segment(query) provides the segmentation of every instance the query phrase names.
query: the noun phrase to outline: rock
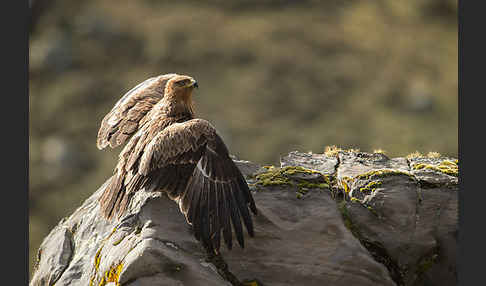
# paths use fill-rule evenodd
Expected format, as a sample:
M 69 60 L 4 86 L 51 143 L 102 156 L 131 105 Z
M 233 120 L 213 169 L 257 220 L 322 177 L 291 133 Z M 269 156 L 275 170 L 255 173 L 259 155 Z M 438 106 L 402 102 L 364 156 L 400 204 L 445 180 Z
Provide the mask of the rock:
M 424 158 L 408 159 L 402 158 L 388 159 L 385 155 L 348 152 L 339 154 L 340 163 L 337 174 L 337 179 L 343 187 L 350 202 L 342 205 L 343 212 L 355 235 L 370 251 L 377 261 L 384 262 L 397 285 L 457 285 L 456 262 L 458 208 L 457 204 L 458 194 L 457 177 L 444 173 L 438 168 L 418 169 L 414 166 L 419 162 L 425 162 L 437 166 L 451 161 L 445 158 L 438 159 Z
M 292 152 L 281 159 L 281 167 L 263 167 L 247 161 L 234 160 L 252 188 L 259 213 L 255 218 L 255 238 L 245 237 L 245 248 L 234 247 L 230 252 L 222 245 L 221 256 L 209 258 L 194 238 L 178 206 L 162 193 L 143 189 L 136 194 L 131 205 L 131 212 L 117 222 L 109 223 L 99 216 L 97 201 L 108 181 L 104 184 L 69 217 L 62 220 L 44 240 L 39 250 L 39 260 L 30 285 L 188 285 L 447 285 L 454 285 L 457 280 L 455 259 L 457 244 L 457 161 L 449 158 L 388 158 L 382 154 L 340 151 L 337 156 Z
M 53 285 L 58 280 L 69 264 L 73 253 L 72 236 L 70 229 L 58 225 L 49 235 L 45 240 L 45 242 L 38 253 L 38 259 L 44 257 L 43 260 L 47 263 L 43 263 L 36 273 L 38 276 L 42 273 L 47 274 L 40 277 L 34 276 L 33 280 L 38 280 L 43 285 Z
M 296 151 L 294 151 L 280 159 L 281 167 L 292 166 L 301 166 L 305 168 L 315 170 L 328 175 L 333 175 L 336 171 L 336 167 L 338 163 L 338 159 L 334 157 L 330 157 L 323 154 L 301 153 Z

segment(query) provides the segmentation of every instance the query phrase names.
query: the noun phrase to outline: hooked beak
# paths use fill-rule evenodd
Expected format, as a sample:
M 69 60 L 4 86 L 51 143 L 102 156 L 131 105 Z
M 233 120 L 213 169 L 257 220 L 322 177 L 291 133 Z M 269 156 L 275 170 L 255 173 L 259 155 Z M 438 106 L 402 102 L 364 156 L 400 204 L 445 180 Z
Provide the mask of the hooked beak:
M 197 81 L 192 79 L 189 85 L 189 87 L 199 88 L 197 87 L 199 87 Z

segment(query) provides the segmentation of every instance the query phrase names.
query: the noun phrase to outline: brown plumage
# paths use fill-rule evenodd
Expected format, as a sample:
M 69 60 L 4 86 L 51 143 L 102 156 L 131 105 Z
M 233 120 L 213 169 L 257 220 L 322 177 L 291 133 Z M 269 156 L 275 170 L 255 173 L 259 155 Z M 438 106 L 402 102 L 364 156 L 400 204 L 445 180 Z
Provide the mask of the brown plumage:
M 232 248 L 232 224 L 239 246 L 244 247 L 242 220 L 250 236 L 254 235 L 252 219 L 250 212 L 257 213 L 255 204 L 245 179 L 229 155 L 227 148 L 215 129 L 208 121 L 195 118 L 192 100 L 193 89 L 197 86 L 197 82 L 189 76 L 174 74 L 167 74 L 148 79 L 126 93 L 103 119 L 98 133 L 97 146 L 100 150 L 108 146 L 114 148 L 127 142 L 120 154 L 112 179 L 99 200 L 101 213 L 108 219 L 119 218 L 127 212 L 133 194 L 144 187 L 152 187 L 166 192 L 171 199 L 177 202 L 188 223 L 192 225 L 196 239 L 202 242 L 205 248 L 219 252 L 221 232 L 228 249 Z

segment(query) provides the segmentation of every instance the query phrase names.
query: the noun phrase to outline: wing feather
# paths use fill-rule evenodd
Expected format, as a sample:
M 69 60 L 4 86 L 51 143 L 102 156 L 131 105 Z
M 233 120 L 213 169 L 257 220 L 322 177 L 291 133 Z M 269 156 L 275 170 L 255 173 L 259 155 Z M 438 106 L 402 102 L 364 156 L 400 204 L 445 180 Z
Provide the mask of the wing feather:
M 126 93 L 115 105 L 112 109 L 103 119 L 97 137 L 97 146 L 100 150 L 108 146 L 114 148 L 124 143 L 134 133 L 138 130 L 140 123 L 147 114 L 153 107 L 153 106 L 163 98 L 165 86 L 168 80 L 177 75 L 175 74 L 168 74 L 150 78 L 139 84 Z
M 179 157 L 185 153 L 188 153 L 185 158 L 190 159 L 196 164 L 200 158 L 200 148 L 205 146 L 208 137 L 211 138 L 215 133 L 215 129 L 207 121 L 200 119 L 193 119 L 182 123 L 174 123 L 157 134 L 145 148 L 141 157 L 138 171 L 141 175 L 145 175 L 155 168 L 160 168 L 168 164 L 175 163 L 180 163 Z
M 221 234 L 228 249 L 232 249 L 233 237 L 233 229 L 239 245 L 244 248 L 244 240 L 243 223 L 250 237 L 254 235 L 253 225 L 250 210 L 256 215 L 256 207 L 245 179 L 231 158 L 224 143 L 210 123 L 201 119 L 193 119 L 180 123 L 175 123 L 167 127 L 155 135 L 152 140 L 139 150 L 133 158 L 129 158 L 128 169 L 137 166 L 136 172 L 139 177 L 166 176 L 158 180 L 160 185 L 170 193 L 169 197 L 178 202 L 182 213 L 186 216 L 187 223 L 192 224 L 195 237 L 208 249 L 219 250 Z M 192 166 L 191 170 L 181 171 L 184 166 Z M 165 172 L 160 170 L 171 170 L 170 174 Z M 136 159 L 138 164 L 130 162 Z
M 229 198 L 229 193 L 228 186 L 225 184 L 220 184 L 222 188 L 223 210 L 223 215 L 222 217 L 223 221 L 223 225 L 221 226 L 223 230 L 223 235 L 226 246 L 231 250 L 232 248 L 232 235 L 230 219 L 231 214 Z
M 230 202 L 231 216 L 232 222 L 239 245 L 243 248 L 244 246 L 244 241 L 242 225 L 241 223 L 239 210 L 238 206 L 239 202 L 237 202 L 235 196 L 235 192 L 233 191 L 229 191 Z
M 250 213 L 249 212 L 247 206 L 246 201 L 243 195 L 244 191 L 240 189 L 240 186 L 233 182 L 231 183 L 235 185 L 234 188 L 239 190 L 231 193 L 235 196 L 235 200 L 237 201 L 237 206 L 240 212 L 241 217 L 250 236 L 254 236 L 253 224 Z
M 214 197 L 215 195 L 214 202 L 215 202 L 214 209 L 215 214 L 214 215 L 214 230 L 213 228 L 214 233 L 212 237 L 212 244 L 216 250 L 220 248 L 220 245 L 221 227 L 217 227 L 222 225 L 221 221 L 222 221 L 221 217 L 223 213 L 221 212 L 222 200 L 221 195 L 222 197 L 221 190 L 218 184 L 212 184 L 214 187 Z

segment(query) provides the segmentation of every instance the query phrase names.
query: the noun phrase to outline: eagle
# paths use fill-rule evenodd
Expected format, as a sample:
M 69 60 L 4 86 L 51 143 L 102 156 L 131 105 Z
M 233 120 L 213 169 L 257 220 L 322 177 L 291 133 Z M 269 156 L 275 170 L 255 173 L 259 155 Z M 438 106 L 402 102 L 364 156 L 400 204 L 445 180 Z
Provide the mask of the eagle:
M 254 237 L 254 231 L 251 212 L 256 215 L 257 211 L 254 200 L 244 177 L 230 156 L 227 148 L 214 126 L 204 119 L 196 118 L 192 98 L 194 89 L 198 87 L 198 82 L 189 76 L 172 73 L 150 78 L 142 82 L 122 96 L 109 113 L 104 116 L 97 137 L 97 147 L 101 150 L 108 146 L 114 148 L 126 143 L 119 155 L 119 159 L 110 181 L 99 199 L 100 211 L 103 217 L 109 221 L 120 218 L 127 213 L 132 196 L 142 188 L 152 188 L 167 193 L 168 197 L 177 203 L 188 224 L 192 226 L 194 236 L 205 248 L 213 253 L 219 253 L 221 234 L 228 249 L 232 250 L 233 229 L 239 245 L 244 249 L 244 240 L 243 223 L 250 237 Z

